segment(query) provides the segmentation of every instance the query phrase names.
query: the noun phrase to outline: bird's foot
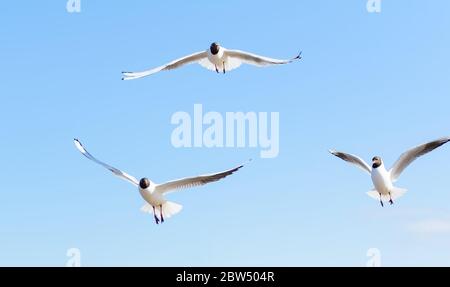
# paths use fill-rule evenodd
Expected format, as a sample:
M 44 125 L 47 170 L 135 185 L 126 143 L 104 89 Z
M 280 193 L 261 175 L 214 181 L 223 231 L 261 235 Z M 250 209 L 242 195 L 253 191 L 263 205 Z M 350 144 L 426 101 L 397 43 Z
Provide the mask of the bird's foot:
M 157 216 L 153 217 L 155 218 L 155 222 L 157 225 L 161 222 L 160 221 Z
M 384 205 L 383 201 L 380 201 L 381 206 L 384 207 Z
M 392 199 L 391 198 L 389 202 L 391 206 L 392 205 L 394 204 L 394 203 Z
M 226 72 L 225 67 L 225 62 L 223 62 L 223 74 L 227 73 Z
M 219 71 L 216 65 L 215 67 L 216 73 L 219 73 Z

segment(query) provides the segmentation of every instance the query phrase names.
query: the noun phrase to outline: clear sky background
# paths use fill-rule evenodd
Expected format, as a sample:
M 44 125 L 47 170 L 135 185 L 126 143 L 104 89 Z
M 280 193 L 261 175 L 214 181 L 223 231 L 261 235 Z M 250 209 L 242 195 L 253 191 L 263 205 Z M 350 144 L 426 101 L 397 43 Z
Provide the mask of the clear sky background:
M 357 154 L 368 160 L 379 154 L 389 167 L 403 151 L 418 144 L 450 134 L 450 32 L 450 1 L 382 0 L 382 13 L 368 14 L 365 0 L 327 1 L 184 1 L 106 1 L 81 0 L 82 10 L 80 14 L 67 14 L 65 1 L 7 1 L 0 5 L 0 142 L 1 154 L 0 193 L 0 265 L 65 266 L 66 250 L 72 247 L 80 248 L 82 266 L 366 266 L 368 248 L 379 248 L 383 266 L 450 265 L 450 146 L 444 146 L 411 165 L 397 183 L 410 191 L 393 205 L 384 208 L 364 193 L 373 187 L 368 175 L 329 154 L 327 150 L 333 148 Z M 280 112 L 280 155 L 274 159 L 261 159 L 256 148 L 227 149 L 209 148 L 175 149 L 170 142 L 172 114 L 181 110 L 192 114 L 195 103 L 203 104 L 204 111 L 231 112 Z M 78 137 L 93 155 L 137 177 L 146 176 L 157 182 L 229 168 L 250 158 L 255 159 L 236 174 L 218 183 L 169 195 L 169 199 L 183 205 L 183 211 L 160 226 L 155 225 L 152 216 L 140 212 L 143 201 L 134 187 L 83 157 L 75 148 L 71 140 Z M 304 60 L 293 64 L 263 69 L 246 66 L 225 75 L 218 75 L 195 65 L 134 81 L 120 81 L 122 70 L 139 70 L 156 66 L 193 52 L 207 49 L 214 40 L 226 47 L 245 50 L 277 58 L 293 57 L 302 49 Z

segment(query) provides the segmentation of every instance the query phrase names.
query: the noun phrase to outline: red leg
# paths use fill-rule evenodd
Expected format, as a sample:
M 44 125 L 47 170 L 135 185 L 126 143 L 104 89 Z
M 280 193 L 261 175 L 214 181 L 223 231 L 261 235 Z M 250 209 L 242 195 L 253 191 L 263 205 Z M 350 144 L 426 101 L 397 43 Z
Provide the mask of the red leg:
M 160 213 L 161 223 L 163 223 L 164 222 L 163 211 L 162 205 L 160 205 Z
M 155 219 L 156 224 L 159 224 L 159 220 L 157 216 L 156 215 L 155 207 L 153 206 L 154 219 Z

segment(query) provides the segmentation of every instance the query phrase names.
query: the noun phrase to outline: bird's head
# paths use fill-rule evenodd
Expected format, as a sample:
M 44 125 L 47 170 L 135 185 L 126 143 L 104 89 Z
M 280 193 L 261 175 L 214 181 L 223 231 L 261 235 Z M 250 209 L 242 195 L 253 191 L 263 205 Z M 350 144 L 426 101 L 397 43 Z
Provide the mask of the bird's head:
M 210 49 L 211 53 L 214 55 L 218 54 L 219 52 L 220 47 L 219 43 L 215 42 L 211 44 Z
M 140 188 L 142 189 L 146 189 L 150 186 L 150 182 L 148 178 L 142 178 L 139 183 Z
M 372 167 L 375 169 L 381 166 L 383 163 L 381 158 L 377 156 L 375 156 L 372 160 Z

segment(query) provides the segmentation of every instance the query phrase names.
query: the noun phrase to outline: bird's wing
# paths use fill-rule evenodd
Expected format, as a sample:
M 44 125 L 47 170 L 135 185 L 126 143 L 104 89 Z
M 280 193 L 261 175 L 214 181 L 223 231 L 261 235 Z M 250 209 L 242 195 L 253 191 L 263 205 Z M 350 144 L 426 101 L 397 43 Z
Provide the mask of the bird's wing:
M 228 70 L 233 69 L 240 66 L 241 63 L 244 63 L 261 67 L 267 66 L 271 65 L 286 64 L 290 63 L 298 59 L 301 59 L 301 53 L 292 59 L 284 60 L 270 58 L 254 54 L 238 50 L 225 50 L 224 54 L 227 58 L 228 66 L 229 64 Z
M 349 162 L 355 165 L 361 169 L 371 174 L 372 169 L 371 168 L 364 160 L 357 156 L 350 154 L 339 152 L 334 150 L 330 150 L 329 152 L 334 155 L 340 158 L 345 161 Z
M 138 186 L 138 180 L 134 177 L 113 167 L 106 164 L 98 160 L 91 155 L 84 147 L 78 139 L 74 139 L 74 142 L 77 149 L 85 156 L 89 159 L 101 165 L 109 170 L 115 175 L 122 179 L 126 180 L 136 186 Z
M 222 172 L 212 174 L 202 175 L 194 177 L 180 179 L 156 185 L 155 191 L 162 193 L 166 193 L 180 189 L 188 188 L 198 186 L 204 185 L 208 183 L 214 182 L 224 178 L 232 174 L 242 168 L 244 164 L 236 167 Z
M 151 69 L 140 72 L 122 72 L 123 76 L 122 80 L 131 80 L 140 78 L 145 77 L 158 72 L 165 70 L 170 70 L 178 68 L 184 65 L 198 62 L 203 59 L 207 58 L 207 54 L 206 50 L 201 52 L 198 52 L 184 57 L 173 61 L 167 64 Z
M 394 182 L 398 180 L 399 177 L 405 168 L 413 162 L 417 158 L 424 155 L 445 144 L 450 141 L 450 137 L 445 137 L 440 139 L 420 145 L 407 151 L 407 152 L 403 153 L 393 166 L 390 171 L 391 180 Z

